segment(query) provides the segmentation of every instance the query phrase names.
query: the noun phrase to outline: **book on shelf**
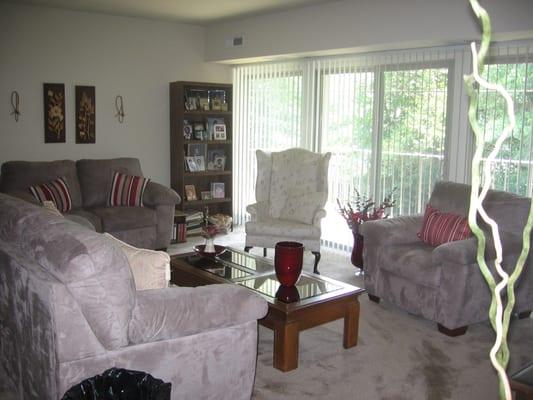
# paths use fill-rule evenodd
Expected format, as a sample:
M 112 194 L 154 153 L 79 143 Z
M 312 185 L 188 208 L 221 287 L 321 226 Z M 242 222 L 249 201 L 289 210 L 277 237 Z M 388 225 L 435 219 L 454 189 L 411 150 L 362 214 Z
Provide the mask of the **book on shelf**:
M 188 221 L 197 220 L 197 219 L 202 220 L 204 216 L 202 211 L 195 211 L 191 212 L 186 212 L 185 220 L 188 222 Z
M 181 242 L 185 242 L 186 240 L 186 234 L 187 230 L 186 225 L 185 223 L 174 223 L 172 232 L 171 241 L 179 243 Z

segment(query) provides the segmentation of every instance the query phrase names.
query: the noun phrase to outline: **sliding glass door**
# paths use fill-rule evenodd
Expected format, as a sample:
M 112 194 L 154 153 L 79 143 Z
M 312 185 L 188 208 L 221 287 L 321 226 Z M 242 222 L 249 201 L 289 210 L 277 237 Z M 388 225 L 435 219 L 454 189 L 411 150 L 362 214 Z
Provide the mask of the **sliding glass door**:
M 444 162 L 447 112 L 448 84 L 448 68 L 412 67 L 407 69 L 395 70 L 386 70 L 382 73 L 383 81 L 382 97 L 383 109 L 381 116 L 381 141 L 379 158 L 381 159 L 379 173 L 380 190 L 378 191 L 380 198 L 396 187 L 397 206 L 392 210 L 396 214 L 413 214 L 422 212 L 436 180 L 442 179 Z
M 531 196 L 533 185 L 533 142 L 532 138 L 533 126 L 533 62 L 528 62 L 527 58 L 522 57 L 522 62 L 515 60 L 519 57 L 507 57 L 498 59 L 487 65 L 483 74 L 490 82 L 502 84 L 509 92 L 514 101 L 516 126 L 510 137 L 505 141 L 497 159 L 492 162 L 493 187 L 500 190 L 510 191 L 525 196 Z M 505 109 L 505 103 L 502 97 L 495 92 L 480 88 L 478 113 L 480 124 L 483 130 L 486 145 L 485 158 L 494 147 L 495 142 L 509 121 Z
M 395 215 L 421 213 L 435 181 L 443 178 L 447 113 L 448 85 L 448 67 L 413 66 L 401 68 L 384 65 L 368 70 L 335 66 L 322 72 L 320 104 L 322 108 L 321 115 L 321 152 L 332 151 L 329 180 L 328 218 L 323 224 L 323 239 L 334 244 L 350 245 L 353 238 L 336 211 L 336 199 L 347 201 L 353 199 L 354 189 L 378 201 L 396 187 L 397 206 L 391 212 Z

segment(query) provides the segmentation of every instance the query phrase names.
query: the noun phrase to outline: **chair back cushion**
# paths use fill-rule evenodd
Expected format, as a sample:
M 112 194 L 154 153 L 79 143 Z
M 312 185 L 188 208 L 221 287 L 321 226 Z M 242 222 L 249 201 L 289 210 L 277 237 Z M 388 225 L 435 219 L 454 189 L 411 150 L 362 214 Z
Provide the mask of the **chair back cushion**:
M 289 198 L 299 196 L 311 196 L 321 191 L 322 202 L 316 208 L 323 208 L 327 199 L 327 175 L 331 153 L 322 154 L 314 153 L 304 149 L 295 148 L 279 152 L 267 153 L 258 151 L 258 179 L 256 185 L 256 201 L 263 201 L 267 192 L 270 209 L 270 216 L 275 219 L 280 218 L 282 211 L 286 206 Z
M 31 262 L 38 264 L 66 286 L 76 301 L 94 333 L 105 348 L 114 349 L 128 345 L 127 331 L 135 299 L 135 290 L 134 283 L 127 259 L 123 252 L 102 235 L 60 216 L 54 214 L 43 208 L 4 194 L 0 194 L 0 241 L 14 248 Z
M 143 176 L 141 169 L 139 160 L 135 158 L 118 158 L 114 159 L 105 159 L 97 160 L 83 159 L 76 162 L 83 200 L 83 207 L 93 207 L 106 206 L 111 188 L 114 173 L 117 172 L 128 175 Z
M 441 212 L 446 213 L 451 213 L 465 217 L 468 215 L 470 195 L 471 186 L 469 185 L 452 182 L 442 181 L 438 181 L 435 185 L 428 203 L 435 209 L 437 209 Z
M 58 160 L 60 161 L 42 162 L 14 161 L 9 161 L 2 164 L 0 184 L 0 192 L 8 193 L 14 191 L 24 191 L 28 193 L 31 186 L 45 184 L 58 178 L 63 178 L 69 189 L 73 209 L 82 207 L 82 198 L 76 168 L 75 162 L 70 160 Z

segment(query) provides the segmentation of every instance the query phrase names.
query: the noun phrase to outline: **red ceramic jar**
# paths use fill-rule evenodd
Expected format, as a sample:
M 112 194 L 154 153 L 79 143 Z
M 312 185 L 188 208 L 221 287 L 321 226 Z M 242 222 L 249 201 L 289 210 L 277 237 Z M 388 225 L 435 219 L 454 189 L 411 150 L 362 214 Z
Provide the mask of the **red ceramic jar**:
M 275 253 L 274 262 L 276 275 L 280 283 L 285 286 L 293 286 L 297 281 L 302 271 L 303 259 L 303 252 L 304 248 L 303 244 L 296 242 L 291 242 L 287 241 L 285 242 L 278 242 L 275 247 Z

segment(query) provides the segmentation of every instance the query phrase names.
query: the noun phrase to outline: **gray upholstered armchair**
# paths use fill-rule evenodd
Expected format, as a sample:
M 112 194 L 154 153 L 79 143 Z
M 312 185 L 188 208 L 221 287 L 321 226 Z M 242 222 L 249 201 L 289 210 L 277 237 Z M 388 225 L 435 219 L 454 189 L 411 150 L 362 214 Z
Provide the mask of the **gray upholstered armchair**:
M 256 203 L 248 206 L 247 210 L 251 216 L 251 220 L 245 224 L 246 238 L 245 251 L 257 246 L 265 248 L 274 248 L 276 243 L 280 241 L 296 241 L 301 243 L 315 255 L 314 272 L 318 274 L 318 265 L 320 258 L 321 221 L 326 215 L 324 208 L 328 195 L 328 170 L 331 153 L 319 154 L 298 148 L 278 152 L 268 153 L 260 150 L 256 152 L 257 160 Z
M 364 237 L 364 253 L 365 287 L 372 301 L 379 302 L 380 298 L 393 303 L 409 312 L 437 322 L 440 332 L 453 336 L 464 334 L 469 324 L 487 320 L 490 301 L 490 292 L 476 262 L 477 240 L 473 237 L 432 247 L 416 237 L 422 226 L 423 215 L 414 215 L 369 222 L 362 225 L 361 232 Z M 509 271 L 515 264 L 521 249 L 521 233 L 527 217 L 531 199 L 504 192 L 490 191 L 485 201 L 486 212 L 499 224 L 503 245 L 503 267 Z M 471 186 L 449 182 L 437 182 L 428 203 L 443 212 L 467 216 Z M 521 278 L 516 285 L 516 299 L 515 312 L 521 317 L 528 316 L 533 308 L 533 256 L 530 255 Z M 495 257 L 493 245 L 488 240 L 486 254 L 490 266 Z

